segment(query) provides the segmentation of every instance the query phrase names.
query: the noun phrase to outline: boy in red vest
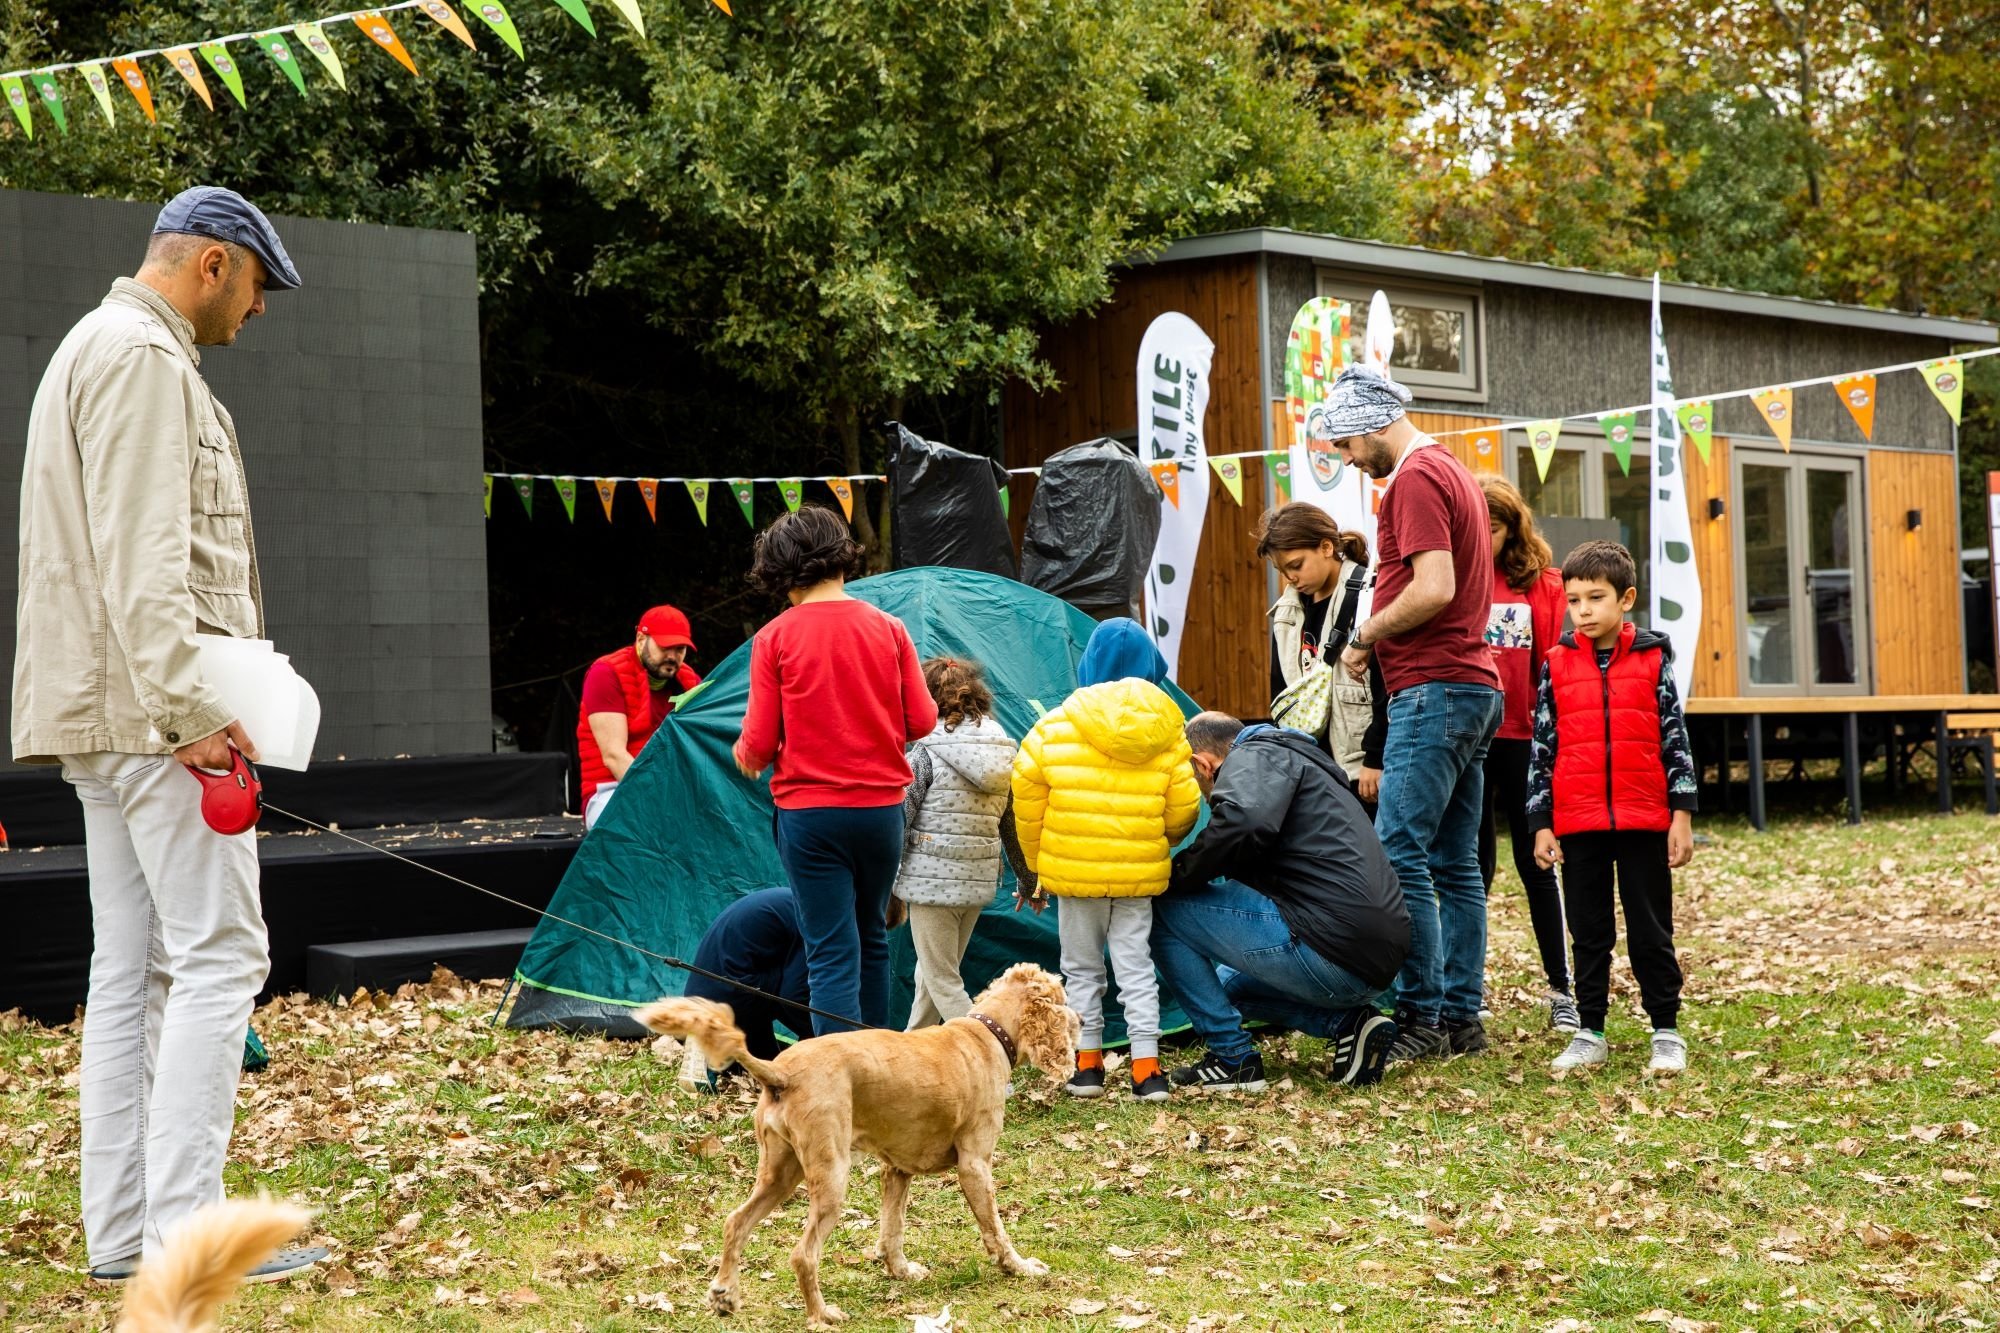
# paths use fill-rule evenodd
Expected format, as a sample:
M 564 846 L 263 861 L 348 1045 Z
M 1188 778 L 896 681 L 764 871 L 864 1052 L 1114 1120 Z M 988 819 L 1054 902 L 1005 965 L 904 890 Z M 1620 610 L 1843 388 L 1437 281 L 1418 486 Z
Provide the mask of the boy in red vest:
M 700 684 L 701 677 L 684 661 L 694 648 L 687 616 L 668 604 L 649 609 L 638 624 L 634 643 L 598 658 L 584 678 L 576 733 L 585 828 L 593 827 L 609 797 L 646 741 L 673 710 L 673 699 Z
M 1576 994 L 1582 1028 L 1552 1065 L 1558 1070 L 1604 1065 L 1609 1051 L 1604 1032 L 1616 928 L 1613 881 L 1623 902 L 1631 964 L 1653 1029 L 1650 1071 L 1677 1072 L 1686 1069 L 1687 1047 L 1676 1028 L 1683 979 L 1672 941 L 1671 869 L 1686 865 L 1692 856 L 1691 814 L 1696 809 L 1696 774 L 1674 679 L 1669 641 L 1626 620 L 1636 600 L 1636 569 L 1630 552 L 1618 543 L 1593 540 L 1572 551 L 1561 569 L 1573 629 L 1550 651 L 1539 682 L 1527 806 L 1538 865 L 1563 865 L 1564 904 L 1573 941 Z

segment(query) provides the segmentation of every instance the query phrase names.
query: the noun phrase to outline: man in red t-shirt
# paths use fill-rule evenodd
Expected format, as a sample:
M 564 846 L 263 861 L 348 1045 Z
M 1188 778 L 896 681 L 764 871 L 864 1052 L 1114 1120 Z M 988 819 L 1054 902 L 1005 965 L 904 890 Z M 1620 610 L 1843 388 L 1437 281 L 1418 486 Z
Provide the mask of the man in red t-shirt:
M 693 688 L 702 679 L 684 661 L 694 647 L 687 616 L 669 604 L 652 608 L 640 619 L 633 644 L 602 656 L 590 666 L 583 682 L 577 736 L 585 828 L 590 829 L 645 742 L 673 710 L 675 697 Z
M 1377 522 L 1377 578 L 1372 615 L 1354 629 L 1340 664 L 1357 679 L 1365 677 L 1371 652 L 1376 656 L 1390 698 L 1376 828 L 1412 918 L 1411 948 L 1396 985 L 1398 1036 L 1390 1062 L 1474 1053 L 1487 1047 L 1481 1019 L 1486 941 L 1486 893 L 1477 855 L 1484 796 L 1484 761 L 1502 715 L 1502 694 L 1485 637 L 1491 600 L 1492 554 L 1486 502 L 1468 470 L 1404 415 L 1410 391 L 1368 368 L 1356 367 L 1337 378 L 1326 406 L 1334 447 L 1347 464 L 1387 483 Z

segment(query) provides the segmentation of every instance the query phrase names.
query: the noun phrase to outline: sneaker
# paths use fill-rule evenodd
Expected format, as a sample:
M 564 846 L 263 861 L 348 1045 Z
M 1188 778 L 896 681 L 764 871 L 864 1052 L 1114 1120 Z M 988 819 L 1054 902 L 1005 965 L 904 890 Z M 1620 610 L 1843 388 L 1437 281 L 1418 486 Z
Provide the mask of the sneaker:
M 90 1281 L 103 1285 L 119 1285 L 128 1281 L 135 1275 L 140 1263 L 140 1256 L 136 1255 L 124 1259 L 93 1266 L 87 1271 Z
M 1587 1067 L 1598 1067 L 1607 1064 L 1609 1051 L 1608 1043 L 1604 1037 L 1581 1029 L 1574 1036 L 1565 1051 L 1552 1060 L 1552 1068 L 1558 1071 Z
M 1157 1070 L 1142 1080 L 1134 1079 L 1133 1084 L 1133 1095 L 1136 1100 L 1144 1102 L 1163 1102 L 1170 1099 L 1171 1089 L 1167 1075 L 1162 1071 Z
M 1240 1062 L 1228 1062 L 1209 1052 L 1199 1064 L 1175 1070 L 1168 1077 L 1172 1087 L 1261 1092 L 1268 1086 L 1261 1055 L 1253 1050 Z
M 268 1261 L 249 1271 L 243 1280 L 247 1283 L 269 1283 L 291 1278 L 326 1260 L 331 1252 L 325 1247 L 314 1246 L 281 1250 Z
M 1082 1099 L 1093 1099 L 1103 1097 L 1105 1090 L 1105 1068 L 1099 1064 L 1086 1068 L 1078 1068 L 1067 1082 L 1064 1090 L 1070 1096 Z
M 1551 991 L 1547 999 L 1550 1013 L 1550 1027 L 1557 1032 L 1575 1033 L 1581 1030 L 1580 1014 L 1574 998 L 1567 992 Z
M 1392 1065 L 1420 1059 L 1444 1059 L 1451 1054 L 1450 1038 L 1440 1026 L 1413 1021 L 1405 1021 L 1399 1017 L 1397 1023 L 1399 1034 L 1386 1053 L 1386 1063 Z
M 1381 1080 L 1390 1049 L 1397 1038 L 1399 1029 L 1395 1021 L 1377 1012 L 1362 1009 L 1358 1022 L 1338 1036 L 1335 1041 L 1329 1077 L 1334 1083 L 1357 1086 L 1374 1084 Z
M 1683 1073 L 1687 1067 L 1687 1046 L 1685 1040 L 1674 1029 L 1661 1029 L 1654 1032 L 1652 1036 L 1649 1072 L 1660 1073 Z
M 1441 1026 L 1448 1040 L 1450 1055 L 1471 1055 L 1485 1052 L 1489 1047 L 1482 1020 L 1478 1018 L 1460 1020 L 1446 1019 Z

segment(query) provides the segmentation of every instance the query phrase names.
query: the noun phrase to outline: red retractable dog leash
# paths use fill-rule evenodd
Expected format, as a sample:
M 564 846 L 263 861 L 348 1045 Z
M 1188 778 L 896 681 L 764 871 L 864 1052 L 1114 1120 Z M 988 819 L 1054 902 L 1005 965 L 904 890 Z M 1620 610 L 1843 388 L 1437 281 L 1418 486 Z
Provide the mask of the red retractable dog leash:
M 241 834 L 255 827 L 263 811 L 261 782 L 254 768 L 240 751 L 232 750 L 233 762 L 228 772 L 218 775 L 190 765 L 183 766 L 202 786 L 201 809 L 204 819 L 215 832 L 227 836 Z

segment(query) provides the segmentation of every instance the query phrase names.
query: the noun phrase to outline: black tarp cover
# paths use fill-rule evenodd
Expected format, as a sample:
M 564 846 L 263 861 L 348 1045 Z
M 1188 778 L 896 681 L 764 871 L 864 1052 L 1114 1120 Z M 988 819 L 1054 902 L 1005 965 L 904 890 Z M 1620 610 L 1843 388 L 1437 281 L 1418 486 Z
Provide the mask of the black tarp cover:
M 1113 439 L 1102 438 L 1064 448 L 1045 461 L 1027 522 L 1022 551 L 1022 580 L 1100 619 L 1116 615 L 1138 616 L 1141 591 L 1161 525 L 1159 487 L 1130 449 Z
M 889 470 L 893 490 L 892 555 L 894 567 L 941 566 L 973 570 L 1013 578 L 1017 575 L 1011 536 L 999 493 L 1008 481 L 1006 471 L 993 459 L 923 439 L 900 424 L 892 421 L 885 428 L 892 437 Z

